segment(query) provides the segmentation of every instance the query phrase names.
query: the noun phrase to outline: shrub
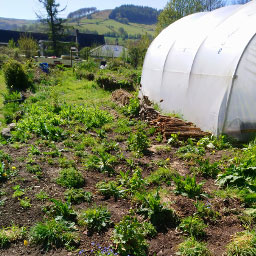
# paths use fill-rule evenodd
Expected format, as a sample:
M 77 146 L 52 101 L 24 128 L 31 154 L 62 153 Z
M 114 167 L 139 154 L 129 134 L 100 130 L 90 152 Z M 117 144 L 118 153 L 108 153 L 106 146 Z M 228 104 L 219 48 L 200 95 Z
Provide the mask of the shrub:
M 243 231 L 245 232 L 240 232 L 235 235 L 230 243 L 228 244 L 227 249 L 227 256 L 238 256 L 243 255 L 248 256 L 252 256 L 256 255 L 256 236 L 255 231 L 249 232 L 251 231 Z
M 60 171 L 59 178 L 57 179 L 57 183 L 65 187 L 70 188 L 79 188 L 83 186 L 85 182 L 85 181 L 81 173 L 75 169 L 71 167 L 71 168 L 64 169 Z
M 66 189 L 65 195 L 65 199 L 69 202 L 73 203 L 74 204 L 78 204 L 84 202 L 88 202 L 88 203 L 92 202 L 92 193 L 90 192 L 85 191 L 82 189 L 78 189 L 72 188 L 67 190 Z
M 182 220 L 179 226 L 180 229 L 184 232 L 194 237 L 201 238 L 199 237 L 203 237 L 206 235 L 205 228 L 207 227 L 204 223 L 200 218 L 196 217 L 195 217 L 190 216 L 183 219 Z
M 207 247 L 206 247 L 205 243 L 199 242 L 197 241 L 193 238 L 188 238 L 188 239 L 183 242 L 184 243 L 179 244 L 178 249 L 177 255 L 186 256 L 210 256 L 211 254 Z
M 23 68 L 22 64 L 21 64 L 17 61 L 13 60 L 9 60 L 4 66 L 4 74 L 6 85 L 9 91 L 24 91 L 28 89 L 28 88 L 32 88 L 32 85 L 28 77 Z
M 65 221 L 61 220 L 51 219 L 53 220 L 48 220 L 44 222 L 37 223 L 36 225 L 31 228 L 30 233 L 30 238 L 31 242 L 38 245 L 42 245 L 43 249 L 48 250 L 52 248 L 53 247 L 65 247 L 68 249 L 72 248 L 78 245 L 79 241 L 79 237 L 73 232 L 74 230 L 74 224 L 71 224 Z
M 5 248 L 11 244 L 9 243 L 15 242 L 13 241 L 19 240 L 23 238 L 24 238 L 26 232 L 26 228 L 22 227 L 20 228 L 16 226 L 13 225 L 13 226 L 6 228 L 4 228 L 0 229 L 0 248 Z
M 78 222 L 81 226 L 85 226 L 88 230 L 88 232 L 92 234 L 94 232 L 100 232 L 105 230 L 112 225 L 111 216 L 110 212 L 104 207 L 93 207 L 95 208 L 90 208 L 82 212 L 79 216 L 79 222 Z
M 147 240 L 146 242 L 146 237 L 148 234 L 146 229 L 145 231 L 145 227 L 143 224 L 139 222 L 137 218 L 129 215 L 127 215 L 115 226 L 114 231 L 113 238 L 113 242 L 116 246 L 116 250 L 121 256 L 125 256 L 129 255 L 138 256 L 147 255 L 148 247 Z

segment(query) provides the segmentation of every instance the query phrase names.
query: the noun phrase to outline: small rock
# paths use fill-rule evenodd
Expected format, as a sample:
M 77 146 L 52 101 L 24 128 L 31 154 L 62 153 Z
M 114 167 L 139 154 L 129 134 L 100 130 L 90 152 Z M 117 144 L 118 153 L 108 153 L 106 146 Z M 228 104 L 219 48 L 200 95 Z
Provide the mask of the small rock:
M 7 139 L 11 137 L 11 135 L 10 130 L 11 132 L 10 128 L 3 128 L 1 133 L 3 137 Z
M 11 131 L 15 130 L 16 126 L 16 123 L 12 123 L 10 124 L 9 125 L 10 131 Z

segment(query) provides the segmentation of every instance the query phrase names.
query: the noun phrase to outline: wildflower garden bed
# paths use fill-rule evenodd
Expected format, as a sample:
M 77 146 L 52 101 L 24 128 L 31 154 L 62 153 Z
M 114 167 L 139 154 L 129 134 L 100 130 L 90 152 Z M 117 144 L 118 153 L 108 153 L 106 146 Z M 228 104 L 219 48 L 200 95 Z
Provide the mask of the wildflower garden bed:
M 54 70 L 50 76 L 41 80 L 35 93 L 17 107 L 21 114 L 10 139 L 1 138 L 0 155 L 1 166 L 0 173 L 0 255 L 134 255 L 138 256 L 155 255 L 222 255 L 245 255 L 246 250 L 252 253 L 247 255 L 255 255 L 255 234 L 253 230 L 255 222 L 255 156 L 256 148 L 255 143 L 235 146 L 224 137 L 216 138 L 209 136 L 198 139 L 180 140 L 178 134 L 173 134 L 166 142 L 156 128 L 138 119 L 139 108 L 138 101 L 135 96 L 127 106 L 119 106 L 111 100 L 111 92 L 103 89 L 95 81 L 79 80 L 72 70 Z

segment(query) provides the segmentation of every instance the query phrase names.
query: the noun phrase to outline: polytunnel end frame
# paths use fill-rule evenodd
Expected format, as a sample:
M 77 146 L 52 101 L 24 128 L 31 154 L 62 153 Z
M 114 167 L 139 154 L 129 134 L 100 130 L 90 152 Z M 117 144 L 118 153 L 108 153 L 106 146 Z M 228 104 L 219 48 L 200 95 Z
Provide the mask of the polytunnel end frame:
M 222 133 L 223 135 L 224 128 L 226 124 L 227 120 L 227 114 L 229 111 L 230 103 L 233 89 L 234 85 L 234 82 L 237 77 L 237 74 L 238 68 L 245 53 L 250 44 L 256 35 L 256 33 L 255 33 L 248 42 L 242 53 L 236 66 L 236 68 L 232 77 L 232 81 L 228 91 L 227 100 L 226 108 L 225 111 L 224 116 L 224 120 L 221 129 L 218 126 L 217 133 L 217 137 L 219 137 Z

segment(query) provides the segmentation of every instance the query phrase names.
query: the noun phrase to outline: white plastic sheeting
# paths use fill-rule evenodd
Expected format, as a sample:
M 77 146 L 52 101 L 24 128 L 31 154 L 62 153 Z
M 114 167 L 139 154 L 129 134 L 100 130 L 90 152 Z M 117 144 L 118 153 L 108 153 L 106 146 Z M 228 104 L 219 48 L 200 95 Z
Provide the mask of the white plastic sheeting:
M 251 135 L 256 133 L 256 26 L 256 0 L 244 5 L 227 6 L 211 12 L 198 13 L 190 15 L 179 20 L 163 30 L 150 46 L 146 55 L 143 68 L 140 94 L 145 95 L 158 104 L 166 112 L 180 113 L 187 120 L 192 122 L 205 131 L 210 131 L 216 135 L 226 133 L 241 140 L 246 139 Z

